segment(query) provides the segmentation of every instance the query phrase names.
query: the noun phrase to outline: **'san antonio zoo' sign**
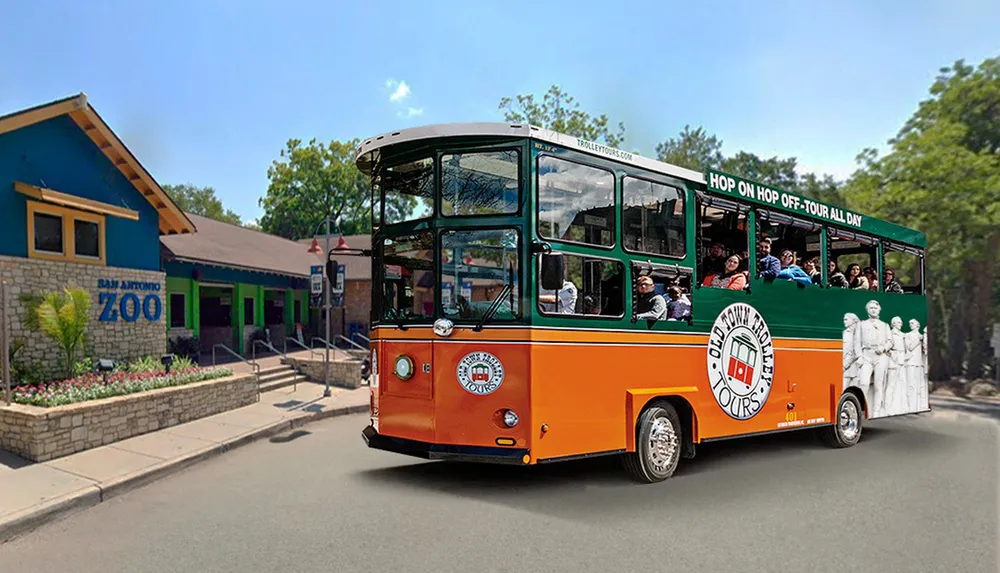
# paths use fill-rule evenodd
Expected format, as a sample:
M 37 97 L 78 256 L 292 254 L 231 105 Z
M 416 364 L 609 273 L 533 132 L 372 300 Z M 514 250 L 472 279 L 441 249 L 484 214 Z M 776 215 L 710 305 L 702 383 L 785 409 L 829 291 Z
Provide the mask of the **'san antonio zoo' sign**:
M 825 204 L 758 183 L 713 170 L 706 170 L 707 185 L 710 190 L 727 194 L 761 204 L 773 206 L 780 206 L 786 210 L 828 220 L 832 222 L 846 225 L 861 229 L 863 220 L 862 215 L 854 213 L 845 209 Z
M 114 279 L 99 279 L 98 284 L 99 294 L 99 304 L 103 306 L 99 320 L 103 322 L 117 322 L 120 316 L 126 322 L 136 322 L 140 315 L 147 320 L 153 322 L 158 321 L 162 314 L 162 301 L 159 293 L 162 287 L 159 283 L 136 281 L 121 281 Z M 124 293 L 107 291 L 125 291 Z

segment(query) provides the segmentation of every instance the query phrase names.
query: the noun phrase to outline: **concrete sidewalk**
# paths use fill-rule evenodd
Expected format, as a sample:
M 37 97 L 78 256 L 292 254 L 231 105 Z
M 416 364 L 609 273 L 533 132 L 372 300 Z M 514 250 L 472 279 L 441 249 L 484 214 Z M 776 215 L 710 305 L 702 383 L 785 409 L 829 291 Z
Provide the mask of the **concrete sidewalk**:
M 354 390 L 332 388 L 333 396 L 324 399 L 322 384 L 305 382 L 298 385 L 263 393 L 256 404 L 139 436 L 43 463 L 34 463 L 5 452 L 0 452 L 0 543 L 78 510 L 91 506 L 232 449 L 313 421 L 334 416 L 369 412 L 369 390 L 367 386 Z

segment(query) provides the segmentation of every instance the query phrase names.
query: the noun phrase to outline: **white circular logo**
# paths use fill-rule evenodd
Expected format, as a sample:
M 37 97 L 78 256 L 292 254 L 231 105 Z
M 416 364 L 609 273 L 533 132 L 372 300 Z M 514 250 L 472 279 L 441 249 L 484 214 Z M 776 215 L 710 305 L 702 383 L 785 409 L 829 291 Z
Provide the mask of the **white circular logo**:
M 746 303 L 735 303 L 724 309 L 716 319 L 710 333 L 707 356 L 708 373 L 712 392 L 719 406 L 731 417 L 738 420 L 747 420 L 759 413 L 768 398 L 772 385 L 774 366 L 774 351 L 768 326 L 758 311 Z
M 459 361 L 457 368 L 457 377 L 459 382 L 465 390 L 476 395 L 487 395 L 497 390 L 502 383 L 504 376 L 504 370 L 501 361 L 495 356 L 487 352 L 477 351 L 468 354 Z

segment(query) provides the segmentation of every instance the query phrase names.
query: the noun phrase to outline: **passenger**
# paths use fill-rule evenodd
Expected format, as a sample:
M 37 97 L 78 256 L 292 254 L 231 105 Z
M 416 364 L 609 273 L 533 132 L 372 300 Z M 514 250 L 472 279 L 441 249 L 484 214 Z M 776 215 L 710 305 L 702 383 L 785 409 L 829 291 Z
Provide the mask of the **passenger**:
M 760 243 L 759 248 L 758 273 L 758 277 L 767 278 L 776 278 L 781 269 L 780 261 L 777 258 L 770 254 L 771 250 L 771 238 L 764 238 Z
M 828 263 L 829 285 L 836 288 L 847 288 L 849 285 L 844 273 L 840 271 L 835 260 L 831 259 Z
M 876 276 L 875 269 L 871 267 L 865 267 L 863 271 L 864 276 L 868 281 L 870 291 L 879 291 L 879 284 Z
M 745 288 L 746 284 L 746 277 L 744 273 L 740 271 L 740 259 L 736 254 L 726 259 L 723 273 L 714 274 L 710 275 L 703 280 L 702 286 L 717 288 L 722 288 L 732 290 L 741 290 Z
M 637 319 L 645 319 L 660 320 L 666 318 L 667 308 L 667 304 L 662 295 L 655 293 L 655 286 L 651 277 L 647 276 L 641 276 L 637 282 L 637 288 L 636 305 Z
M 869 285 L 867 280 L 861 273 L 861 268 L 857 263 L 853 263 L 848 266 L 846 276 L 849 288 L 855 290 L 869 290 Z
M 555 291 L 547 289 L 539 288 L 538 300 L 541 305 L 544 312 L 558 314 L 575 314 L 576 303 L 578 295 L 577 289 L 573 282 L 564 279 L 563 286 L 558 292 L 558 300 Z
M 904 292 L 900 284 L 895 279 L 894 269 L 890 267 L 886 267 L 884 270 L 885 292 L 890 293 L 902 293 Z
M 726 259 L 725 254 L 724 247 L 721 243 L 715 242 L 710 245 L 708 256 L 702 261 L 703 276 L 718 274 L 724 272 Z
M 686 320 L 691 316 L 691 304 L 689 299 L 684 295 L 679 287 L 672 286 L 667 289 L 668 296 L 670 300 L 667 304 L 667 321 Z
M 809 286 L 813 284 L 813 280 L 808 274 L 795 264 L 796 260 L 795 253 L 789 249 L 784 249 L 781 253 L 780 262 L 781 260 L 781 269 L 776 278 L 780 280 L 792 280 L 805 286 Z
M 805 261 L 803 265 L 804 271 L 811 277 L 813 284 L 819 284 L 821 281 L 821 273 L 819 270 L 820 262 L 818 257 L 814 257 Z

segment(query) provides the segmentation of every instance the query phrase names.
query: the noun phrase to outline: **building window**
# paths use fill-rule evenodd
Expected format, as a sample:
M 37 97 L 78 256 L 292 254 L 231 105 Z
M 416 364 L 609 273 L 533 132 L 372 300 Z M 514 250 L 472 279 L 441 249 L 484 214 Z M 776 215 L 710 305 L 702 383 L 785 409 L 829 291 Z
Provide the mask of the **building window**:
M 255 325 L 255 309 L 254 298 L 248 297 L 244 299 L 244 325 Z
M 34 247 L 37 251 L 54 254 L 63 254 L 63 218 L 58 216 L 37 212 L 33 214 L 34 222 Z
M 105 233 L 105 221 L 104 216 L 86 212 L 29 200 L 27 204 L 28 238 L 28 258 L 102 265 L 106 264 Z
M 186 323 L 185 313 L 186 311 L 186 301 L 184 293 L 173 293 L 169 294 L 170 312 L 169 320 L 171 328 L 186 328 Z

